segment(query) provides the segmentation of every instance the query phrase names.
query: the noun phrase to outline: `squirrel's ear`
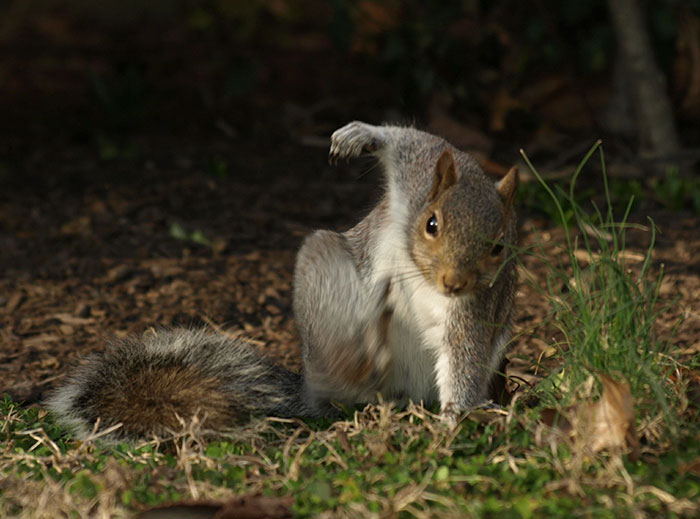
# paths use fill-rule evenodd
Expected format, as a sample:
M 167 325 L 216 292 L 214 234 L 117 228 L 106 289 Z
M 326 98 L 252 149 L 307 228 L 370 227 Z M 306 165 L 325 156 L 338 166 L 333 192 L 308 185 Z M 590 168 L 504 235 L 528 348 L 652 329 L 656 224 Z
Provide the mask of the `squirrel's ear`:
M 496 188 L 499 195 L 504 204 L 506 211 L 512 207 L 519 181 L 519 176 L 517 167 L 513 166 L 503 178 L 496 183 Z
M 446 190 L 456 183 L 457 179 L 456 165 L 451 151 L 447 147 L 440 156 L 436 164 L 433 184 L 428 197 L 428 201 L 432 201 L 438 198 Z

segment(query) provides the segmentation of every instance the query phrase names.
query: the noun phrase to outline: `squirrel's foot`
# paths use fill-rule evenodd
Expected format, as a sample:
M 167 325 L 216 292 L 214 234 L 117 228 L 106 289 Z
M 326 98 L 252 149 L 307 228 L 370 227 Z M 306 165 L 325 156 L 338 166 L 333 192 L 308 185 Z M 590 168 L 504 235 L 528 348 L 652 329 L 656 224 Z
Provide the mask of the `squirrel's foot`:
M 442 422 L 446 424 L 450 430 L 454 430 L 456 428 L 460 421 L 462 414 L 460 410 L 456 404 L 452 402 L 449 402 L 443 406 L 439 415 Z
M 332 165 L 342 159 L 348 159 L 359 156 L 362 152 L 369 153 L 373 153 L 382 147 L 386 141 L 385 129 L 359 121 L 354 121 L 336 130 L 331 137 L 331 144 L 329 154 L 329 161 Z

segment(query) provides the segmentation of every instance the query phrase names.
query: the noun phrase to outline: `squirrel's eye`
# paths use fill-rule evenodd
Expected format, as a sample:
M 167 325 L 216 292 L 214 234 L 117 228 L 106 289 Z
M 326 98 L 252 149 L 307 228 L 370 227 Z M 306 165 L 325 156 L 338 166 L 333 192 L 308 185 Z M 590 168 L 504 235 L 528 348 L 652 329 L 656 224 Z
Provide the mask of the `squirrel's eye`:
M 426 227 L 426 233 L 432 236 L 436 236 L 438 232 L 438 223 L 437 218 L 435 214 L 434 214 L 427 220 Z
M 500 255 L 504 248 L 504 247 L 503 243 L 499 242 L 494 245 L 494 246 L 491 251 L 491 256 L 495 257 Z

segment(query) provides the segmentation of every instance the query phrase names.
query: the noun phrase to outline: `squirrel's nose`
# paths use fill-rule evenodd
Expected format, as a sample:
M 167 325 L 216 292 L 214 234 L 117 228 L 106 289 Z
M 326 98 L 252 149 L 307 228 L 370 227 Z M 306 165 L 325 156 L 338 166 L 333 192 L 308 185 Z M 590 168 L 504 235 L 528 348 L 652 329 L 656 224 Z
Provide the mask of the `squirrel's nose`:
M 469 276 L 465 275 L 460 276 L 455 270 L 448 270 L 441 275 L 440 282 L 444 292 L 452 295 L 458 293 L 471 286 L 471 279 Z
M 446 292 L 450 293 L 454 293 L 460 290 L 461 287 L 459 282 L 445 274 L 442 277 L 442 284 Z

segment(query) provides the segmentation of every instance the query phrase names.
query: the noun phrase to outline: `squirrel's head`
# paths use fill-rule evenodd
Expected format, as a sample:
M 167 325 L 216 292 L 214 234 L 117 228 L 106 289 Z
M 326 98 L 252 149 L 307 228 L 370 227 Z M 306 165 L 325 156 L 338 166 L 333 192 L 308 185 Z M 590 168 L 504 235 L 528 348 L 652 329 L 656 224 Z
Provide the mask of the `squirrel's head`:
M 469 294 L 488 285 L 505 259 L 508 246 L 514 240 L 513 203 L 518 182 L 517 168 L 512 168 L 500 181 L 493 183 L 483 175 L 461 174 L 452 152 L 447 148 L 440 156 L 435 166 L 433 183 L 423 209 L 415 222 L 412 234 L 411 256 L 424 277 L 445 295 L 458 296 Z

